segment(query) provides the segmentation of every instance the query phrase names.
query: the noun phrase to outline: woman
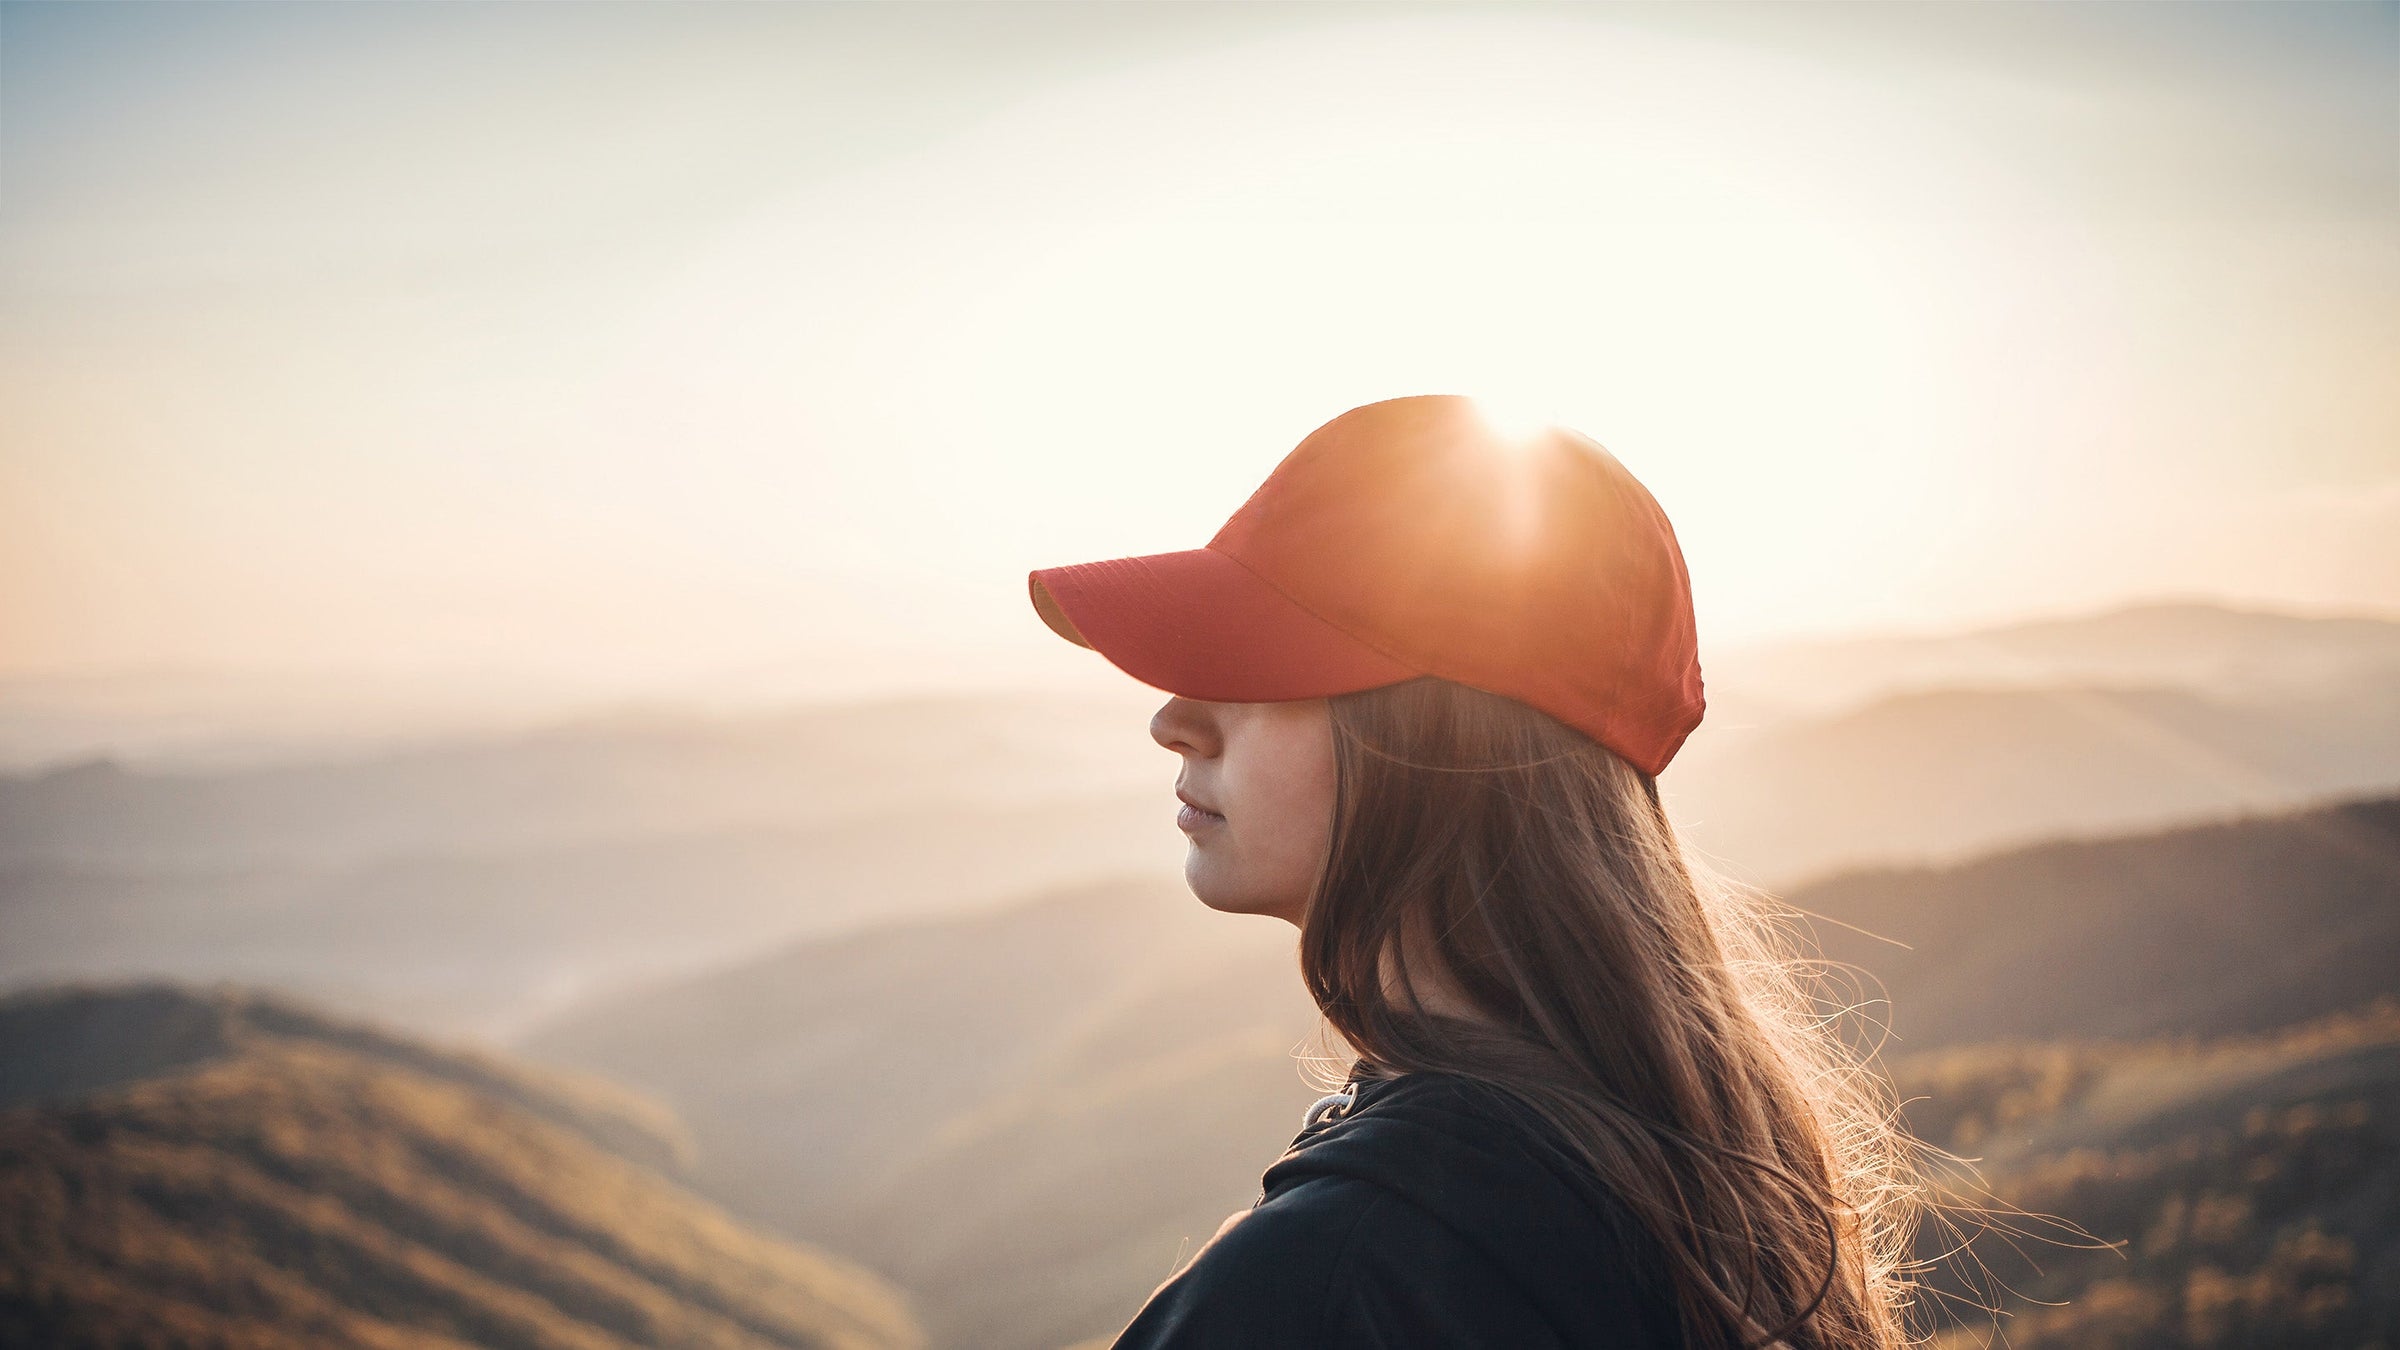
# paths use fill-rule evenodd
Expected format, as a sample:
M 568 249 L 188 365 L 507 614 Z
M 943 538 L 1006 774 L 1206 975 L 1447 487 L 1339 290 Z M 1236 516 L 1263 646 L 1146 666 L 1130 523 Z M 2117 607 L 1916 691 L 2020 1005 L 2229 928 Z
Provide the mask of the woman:
M 1263 1179 L 1262 1194 L 1151 1295 L 1117 1347 L 1889 1347 L 1903 1342 L 1898 1259 L 1911 1217 L 1879 1086 L 1821 1025 L 1790 963 L 1774 959 L 1763 919 L 1680 848 L 1655 783 L 1704 711 L 1688 577 L 1674 533 L 1654 499 L 1604 448 L 1565 427 L 1518 434 L 1494 426 L 1470 399 L 1433 395 L 1354 408 L 1304 439 L 1205 548 L 1035 571 L 1034 606 L 1054 629 L 1174 697 L 1153 717 L 1152 736 L 1181 756 L 1188 884 L 1213 909 L 1279 916 L 1299 928 L 1301 974 L 1327 1020 L 1356 1054 L 1350 1091 L 1323 1100 Z

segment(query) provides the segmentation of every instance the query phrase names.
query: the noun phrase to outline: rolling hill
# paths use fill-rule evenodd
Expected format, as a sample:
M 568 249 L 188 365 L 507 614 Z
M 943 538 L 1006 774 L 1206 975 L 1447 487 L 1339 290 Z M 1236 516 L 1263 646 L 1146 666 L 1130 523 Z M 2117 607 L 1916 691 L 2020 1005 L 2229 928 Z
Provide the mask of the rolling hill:
M 0 1001 L 0 1213 L 0 1343 L 53 1346 L 152 1344 L 437 1347 L 912 1347 L 924 1342 L 902 1296 L 853 1264 L 751 1232 L 633 1159 L 672 1160 L 676 1144 L 660 1116 L 596 1086 L 427 1047 L 265 996 L 153 986 L 37 992 Z
M 735 970 L 626 997 L 555 1024 L 522 1047 L 537 1058 L 596 1069 L 672 1100 L 694 1129 L 699 1184 L 745 1216 L 848 1252 L 916 1291 L 938 1344 L 989 1348 L 1052 1347 L 1120 1326 L 1130 1307 L 1254 1190 L 1258 1172 L 1288 1141 L 1313 1097 L 1293 1056 L 1309 1051 L 1318 1019 L 1298 981 L 1289 926 L 1205 911 L 1176 880 L 1133 878 L 1078 887 L 977 916 L 919 921 L 806 945 Z

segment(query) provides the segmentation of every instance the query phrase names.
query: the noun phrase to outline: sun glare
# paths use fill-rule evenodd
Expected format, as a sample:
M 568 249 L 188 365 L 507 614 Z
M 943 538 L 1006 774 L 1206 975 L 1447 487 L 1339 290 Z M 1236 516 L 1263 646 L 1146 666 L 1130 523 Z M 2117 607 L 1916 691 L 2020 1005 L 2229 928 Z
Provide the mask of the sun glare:
M 1542 491 L 1542 478 L 1535 455 L 1548 440 L 1546 433 L 1563 422 L 1546 404 L 1532 399 L 1471 395 L 1478 415 L 1515 457 L 1494 467 L 1502 543 L 1524 556 L 1539 544 Z
M 1529 448 L 1542 431 L 1563 423 L 1556 409 L 1545 403 L 1521 396 L 1480 393 L 1470 396 L 1483 421 L 1507 443 L 1519 449 Z

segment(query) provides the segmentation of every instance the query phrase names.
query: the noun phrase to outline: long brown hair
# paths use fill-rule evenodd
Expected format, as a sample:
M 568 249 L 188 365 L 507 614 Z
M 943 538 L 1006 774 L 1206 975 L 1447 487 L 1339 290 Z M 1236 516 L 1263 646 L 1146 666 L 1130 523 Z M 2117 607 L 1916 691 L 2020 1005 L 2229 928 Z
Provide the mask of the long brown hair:
M 1301 927 L 1302 975 L 1328 1022 L 1378 1072 L 1446 1071 L 1494 1083 L 1536 1113 L 1655 1238 L 1691 1345 L 1878 1350 L 1905 1343 L 1902 1256 L 1912 1234 L 1914 1198 L 1884 1083 L 1827 1023 L 1806 967 L 1781 955 L 1788 941 L 1763 898 L 1722 878 L 1685 852 L 1662 806 L 1656 781 L 1592 739 L 1518 701 L 1429 677 L 1330 699 L 1338 781 L 1331 850 Z M 1462 993 L 1479 1017 L 1450 1016 L 1418 1006 L 1427 989 Z

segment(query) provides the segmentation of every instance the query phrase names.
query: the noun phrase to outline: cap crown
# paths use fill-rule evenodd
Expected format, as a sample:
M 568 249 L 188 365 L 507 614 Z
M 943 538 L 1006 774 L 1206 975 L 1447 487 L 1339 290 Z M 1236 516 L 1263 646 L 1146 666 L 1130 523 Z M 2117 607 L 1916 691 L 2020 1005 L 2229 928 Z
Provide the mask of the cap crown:
M 1604 447 L 1574 431 L 1554 426 L 1521 436 L 1502 432 L 1468 397 L 1439 395 L 1393 399 L 1356 408 L 1319 427 L 1293 450 L 1209 542 L 1292 600 L 1369 646 L 1423 672 L 1524 701 L 1576 727 L 1651 773 L 1664 766 L 1700 719 L 1704 701 L 1688 575 L 1672 527 L 1651 494 Z

